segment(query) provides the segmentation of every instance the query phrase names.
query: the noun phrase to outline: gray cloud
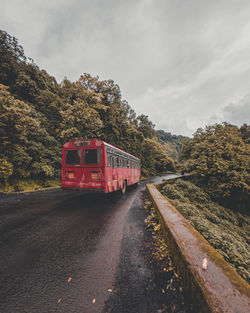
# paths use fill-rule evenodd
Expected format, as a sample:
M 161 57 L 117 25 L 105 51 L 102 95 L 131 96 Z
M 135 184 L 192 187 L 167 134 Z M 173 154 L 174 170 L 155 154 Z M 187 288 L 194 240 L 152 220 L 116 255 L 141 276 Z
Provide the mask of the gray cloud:
M 187 1 L 177 0 L 132 0 L 128 1 L 114 0 L 70 0 L 56 0 L 52 1 L 44 0 L 3 0 L 1 4 L 0 19 L 0 28 L 17 37 L 24 48 L 26 55 L 32 57 L 39 66 L 45 69 L 60 81 L 66 76 L 75 81 L 85 71 L 104 79 L 112 79 L 121 87 L 123 98 L 139 113 L 148 114 L 157 127 L 179 134 L 191 135 L 196 129 L 223 117 L 230 119 L 230 114 L 223 111 L 229 103 L 235 103 L 235 109 L 242 104 L 237 100 L 249 93 L 250 69 L 250 25 L 249 21 L 250 5 L 249 0 L 213 0 L 209 1 L 191 0 Z M 240 123 L 249 121 L 249 116 L 238 117 Z
M 243 124 L 244 121 L 249 123 L 250 113 L 250 94 L 248 94 L 237 103 L 233 103 L 229 104 L 222 109 L 221 115 L 221 119 L 223 119 L 231 123 L 239 126 Z

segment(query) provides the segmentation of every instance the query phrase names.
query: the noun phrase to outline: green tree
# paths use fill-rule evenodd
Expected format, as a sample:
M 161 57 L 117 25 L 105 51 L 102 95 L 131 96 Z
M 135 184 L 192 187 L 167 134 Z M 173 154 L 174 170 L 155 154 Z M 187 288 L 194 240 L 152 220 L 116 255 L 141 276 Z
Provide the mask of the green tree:
M 13 165 L 5 159 L 2 159 L 1 157 L 0 162 L 0 182 L 6 182 L 8 179 L 13 173 Z
M 185 142 L 181 154 L 181 159 L 186 161 L 186 166 L 189 171 L 194 174 L 196 181 L 204 187 L 209 192 L 212 197 L 229 205 L 238 206 L 244 209 L 247 207 L 250 189 L 249 184 L 250 178 L 249 174 L 250 154 L 249 143 L 243 140 L 241 132 L 236 126 L 225 123 L 206 127 L 205 129 L 198 129 L 193 139 Z
M 11 37 L 7 32 L 0 30 L 0 83 L 10 86 L 11 86 L 16 79 L 17 78 L 18 70 L 18 64 L 19 64 L 26 61 L 26 58 L 24 54 L 23 48 L 19 45 L 17 40 L 15 37 Z
M 155 125 L 149 120 L 148 116 L 147 116 L 143 114 L 137 117 L 138 123 L 138 130 L 143 134 L 145 138 L 149 138 L 151 139 L 156 136 L 156 133 L 154 129 Z
M 74 105 L 68 105 L 65 110 L 61 112 L 63 121 L 62 122 L 62 130 L 60 135 L 63 142 L 67 142 L 76 138 L 87 138 L 98 137 L 100 136 L 103 125 L 102 121 L 100 120 L 98 112 L 89 106 L 86 102 L 82 101 L 75 101 Z
M 143 175 L 148 176 L 152 174 L 154 174 L 166 171 L 174 171 L 175 169 L 175 165 L 173 159 L 168 156 L 166 151 L 164 147 L 154 139 L 146 138 L 143 143 L 141 148 L 142 152 L 142 169 Z
M 48 150 L 43 141 L 53 142 L 53 138 L 49 137 L 46 131 L 41 128 L 40 122 L 35 109 L 30 105 L 20 100 L 16 99 L 11 95 L 6 86 L 0 84 L 0 148 L 1 158 L 7 161 L 13 169 L 13 176 L 18 177 L 29 177 L 33 174 L 48 176 L 52 176 L 54 172 L 53 166 L 48 159 Z

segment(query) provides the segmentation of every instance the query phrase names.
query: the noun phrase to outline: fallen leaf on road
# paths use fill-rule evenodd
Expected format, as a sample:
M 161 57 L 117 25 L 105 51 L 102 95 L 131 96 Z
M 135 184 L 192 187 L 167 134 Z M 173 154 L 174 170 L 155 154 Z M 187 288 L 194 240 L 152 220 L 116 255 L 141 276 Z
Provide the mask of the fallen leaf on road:
M 60 303 L 62 301 L 61 297 L 57 302 L 58 303 Z
M 95 297 L 92 301 L 92 302 L 94 305 L 96 301 Z
M 202 264 L 202 268 L 203 270 L 207 270 L 207 258 L 204 258 Z
M 112 289 L 108 289 L 108 292 L 112 292 Z
M 67 281 L 70 282 L 72 279 L 70 276 Z

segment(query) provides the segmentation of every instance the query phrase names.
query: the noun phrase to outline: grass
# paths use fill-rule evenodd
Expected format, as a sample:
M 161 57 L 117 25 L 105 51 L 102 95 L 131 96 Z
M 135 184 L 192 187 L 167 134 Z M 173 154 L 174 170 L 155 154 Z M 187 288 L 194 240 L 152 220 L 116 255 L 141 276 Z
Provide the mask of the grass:
M 184 180 L 177 180 L 173 183 L 162 186 L 160 191 L 168 198 L 175 207 L 192 225 L 196 230 L 200 232 L 215 249 L 223 256 L 225 260 L 233 266 L 243 279 L 244 278 L 250 284 L 250 272 L 249 268 L 250 252 L 249 246 L 250 240 L 250 217 L 237 212 L 235 212 L 212 201 L 209 196 L 201 189 L 192 183 Z
M 39 190 L 52 187 L 56 187 L 55 188 L 60 186 L 60 179 L 15 179 L 10 183 L 0 184 L 0 193 L 8 194 L 10 193 L 27 192 Z

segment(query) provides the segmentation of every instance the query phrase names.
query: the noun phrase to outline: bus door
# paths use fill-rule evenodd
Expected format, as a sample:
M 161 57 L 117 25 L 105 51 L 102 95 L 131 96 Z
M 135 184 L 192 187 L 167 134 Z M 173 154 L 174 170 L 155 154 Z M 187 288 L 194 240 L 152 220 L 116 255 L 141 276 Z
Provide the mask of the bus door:
M 117 158 L 116 156 L 112 156 L 112 184 L 113 190 L 117 190 L 118 177 L 117 166 Z

